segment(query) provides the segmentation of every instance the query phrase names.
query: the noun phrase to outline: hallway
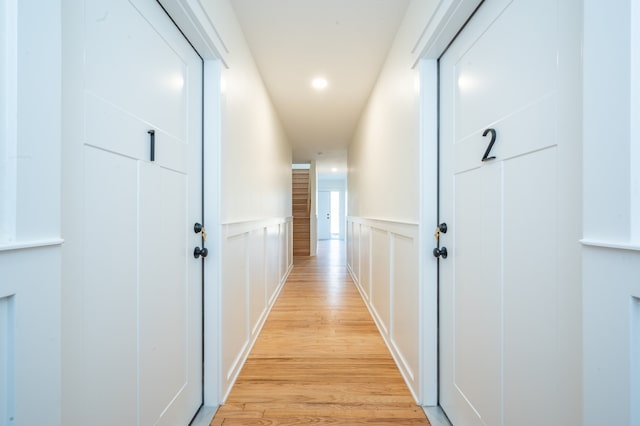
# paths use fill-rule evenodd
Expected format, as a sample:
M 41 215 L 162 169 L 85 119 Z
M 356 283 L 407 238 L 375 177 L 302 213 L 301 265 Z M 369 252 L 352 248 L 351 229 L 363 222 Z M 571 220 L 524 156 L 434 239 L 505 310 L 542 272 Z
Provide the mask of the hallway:
M 294 267 L 273 308 L 256 343 L 225 404 L 221 406 L 211 425 L 367 424 L 429 425 L 421 408 L 416 405 L 346 269 L 344 242 L 337 240 L 319 241 L 317 257 L 294 257 Z

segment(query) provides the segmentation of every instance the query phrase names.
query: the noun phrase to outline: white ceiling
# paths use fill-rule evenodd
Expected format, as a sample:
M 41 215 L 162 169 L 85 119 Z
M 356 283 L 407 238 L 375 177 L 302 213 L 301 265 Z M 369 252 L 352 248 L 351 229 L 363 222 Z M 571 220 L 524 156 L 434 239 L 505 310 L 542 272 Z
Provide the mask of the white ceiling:
M 316 159 L 320 175 L 346 175 L 346 149 L 410 0 L 231 0 L 239 21 L 271 98 L 293 147 L 293 163 L 305 163 Z M 328 86 L 322 93 L 311 89 L 311 80 L 318 75 L 328 79 Z

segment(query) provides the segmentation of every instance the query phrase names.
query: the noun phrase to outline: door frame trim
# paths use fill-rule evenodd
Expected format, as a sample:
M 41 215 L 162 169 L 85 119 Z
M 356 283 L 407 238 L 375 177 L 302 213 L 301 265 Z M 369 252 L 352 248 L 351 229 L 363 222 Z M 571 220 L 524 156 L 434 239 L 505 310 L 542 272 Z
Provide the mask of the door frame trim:
M 439 81 L 438 60 L 483 0 L 441 0 L 432 18 L 427 24 L 414 48 L 417 53 L 416 66 L 419 72 L 420 90 L 420 151 L 419 155 L 420 185 L 420 235 L 419 290 L 420 316 L 419 320 L 420 352 L 420 393 L 419 404 L 428 407 L 439 407 L 439 376 L 438 273 L 437 261 L 431 254 L 434 244 L 433 233 L 438 221 L 438 182 L 439 178 L 438 159 L 439 124 Z
M 206 181 L 206 191 L 203 191 L 203 223 L 208 229 L 208 240 L 209 255 L 204 263 L 203 318 L 203 406 L 217 408 L 221 402 L 221 316 L 221 282 L 220 267 L 221 263 L 220 206 L 221 183 L 220 174 L 221 144 L 221 75 L 223 67 L 227 68 L 224 56 L 229 53 L 219 33 L 198 0 L 157 0 L 169 15 L 203 60 L 203 118 L 203 145 L 203 188 Z
M 203 113 L 208 119 L 203 121 L 203 181 L 207 183 L 206 190 L 203 194 L 203 207 L 204 213 L 203 222 L 209 229 L 208 247 L 210 254 L 204 263 L 203 320 L 203 405 L 209 407 L 218 407 L 222 401 L 221 378 L 221 322 L 221 280 L 221 218 L 220 207 L 221 179 L 220 175 L 221 165 L 221 113 L 220 108 L 222 95 L 220 86 L 222 66 L 219 60 L 204 60 L 203 87 Z

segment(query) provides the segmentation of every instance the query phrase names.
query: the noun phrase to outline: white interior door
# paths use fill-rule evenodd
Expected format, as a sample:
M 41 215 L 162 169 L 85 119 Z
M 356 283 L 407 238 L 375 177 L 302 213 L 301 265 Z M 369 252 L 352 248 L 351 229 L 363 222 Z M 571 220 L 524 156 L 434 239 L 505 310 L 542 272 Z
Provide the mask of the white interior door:
M 138 0 L 92 0 L 85 2 L 84 105 L 84 160 L 85 170 L 83 223 L 85 256 L 77 261 L 84 263 L 83 325 L 85 412 L 94 413 L 88 424 L 123 425 L 187 425 L 202 402 L 202 261 L 194 259 L 194 247 L 201 246 L 201 236 L 194 232 L 194 222 L 201 222 L 202 206 L 202 61 L 155 1 Z
M 454 425 L 532 425 L 540 423 L 540 409 L 552 420 L 562 397 L 558 394 L 558 297 L 560 293 L 558 227 L 560 181 L 570 168 L 559 168 L 559 130 L 563 124 L 559 119 L 559 25 L 557 0 L 524 1 L 497 0 L 484 3 L 440 60 L 440 165 L 440 221 L 448 224 L 448 233 L 440 235 L 440 245 L 448 248 L 448 257 L 440 260 L 440 403 Z
M 318 240 L 326 240 L 331 239 L 331 191 L 318 191 Z

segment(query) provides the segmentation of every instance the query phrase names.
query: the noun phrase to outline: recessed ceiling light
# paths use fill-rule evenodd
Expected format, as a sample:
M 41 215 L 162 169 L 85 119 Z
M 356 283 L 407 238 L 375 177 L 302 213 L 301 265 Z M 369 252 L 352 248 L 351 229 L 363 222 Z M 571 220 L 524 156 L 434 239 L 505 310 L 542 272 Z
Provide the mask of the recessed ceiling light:
M 328 85 L 328 81 L 323 78 L 319 77 L 314 79 L 313 79 L 311 83 L 312 87 L 317 90 L 324 90 Z
M 338 171 L 337 168 L 336 169 L 335 167 L 330 170 L 335 173 L 336 172 Z

